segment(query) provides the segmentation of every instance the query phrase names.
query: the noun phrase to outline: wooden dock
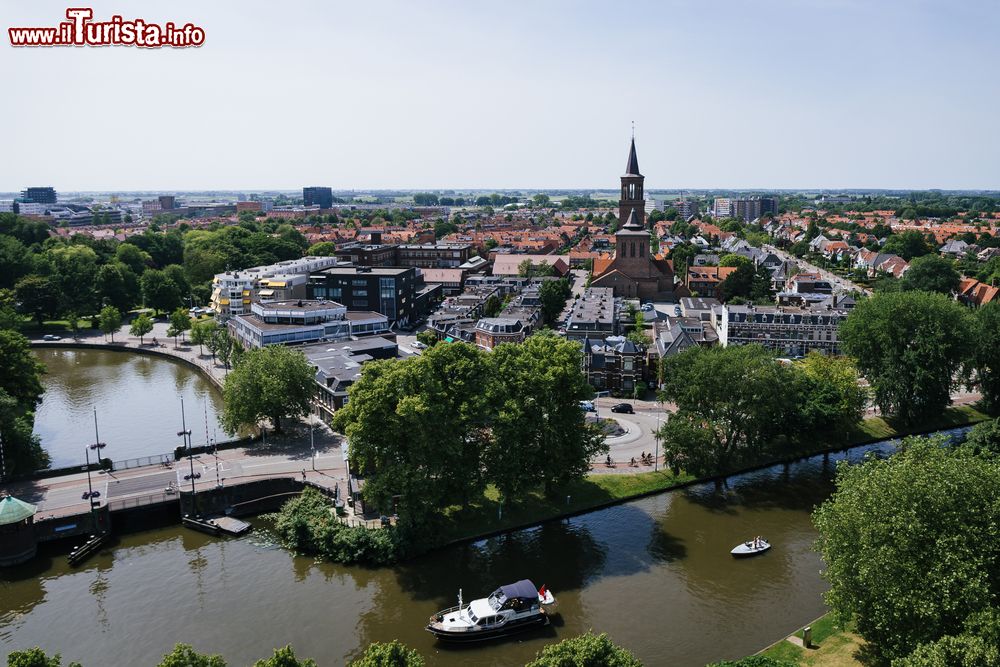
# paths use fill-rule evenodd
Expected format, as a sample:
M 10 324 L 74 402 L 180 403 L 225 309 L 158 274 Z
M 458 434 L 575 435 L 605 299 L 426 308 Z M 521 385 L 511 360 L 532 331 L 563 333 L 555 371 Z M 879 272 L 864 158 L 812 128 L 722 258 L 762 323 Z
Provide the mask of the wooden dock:
M 213 535 L 225 534 L 236 536 L 246 533 L 252 528 L 251 524 L 229 516 L 219 515 L 221 516 L 203 517 L 196 517 L 183 516 L 182 521 L 183 525 L 198 531 Z

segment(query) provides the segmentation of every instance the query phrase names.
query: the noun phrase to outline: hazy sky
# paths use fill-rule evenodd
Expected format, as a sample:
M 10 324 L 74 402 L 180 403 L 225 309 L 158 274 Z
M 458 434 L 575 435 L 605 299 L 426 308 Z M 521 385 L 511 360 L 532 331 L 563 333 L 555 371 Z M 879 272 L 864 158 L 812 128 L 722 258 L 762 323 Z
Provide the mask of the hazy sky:
M 615 188 L 625 163 L 632 119 L 646 188 L 762 187 L 1000 188 L 1000 0 L 691 0 L 568 2 L 540 0 L 354 2 L 225 0 L 93 1 L 95 16 L 195 23 L 207 31 L 203 48 L 142 50 L 135 47 L 11 48 L 6 27 L 57 25 L 69 4 L 39 0 L 2 1 L 0 191 L 49 184 L 62 191 L 93 190 L 332 187 L 336 188 Z

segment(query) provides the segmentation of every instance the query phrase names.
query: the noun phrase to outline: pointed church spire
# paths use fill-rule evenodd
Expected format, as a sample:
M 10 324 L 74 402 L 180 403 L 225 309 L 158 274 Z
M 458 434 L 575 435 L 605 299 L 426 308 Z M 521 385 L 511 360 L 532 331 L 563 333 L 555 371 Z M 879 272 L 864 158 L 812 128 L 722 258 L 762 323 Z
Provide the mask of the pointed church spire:
M 636 153 L 634 138 L 634 136 L 632 137 L 625 175 L 640 175 Z
M 643 225 L 639 221 L 636 216 L 634 208 L 632 209 L 624 226 L 623 229 L 630 230 L 643 230 Z

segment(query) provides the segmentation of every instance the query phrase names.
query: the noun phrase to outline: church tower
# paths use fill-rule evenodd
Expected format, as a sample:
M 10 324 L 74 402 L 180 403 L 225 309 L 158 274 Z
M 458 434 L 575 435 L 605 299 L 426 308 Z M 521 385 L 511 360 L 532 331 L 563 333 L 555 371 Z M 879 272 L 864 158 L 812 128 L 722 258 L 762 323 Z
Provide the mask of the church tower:
M 621 195 L 619 203 L 619 223 L 625 225 L 633 212 L 639 226 L 645 228 L 645 205 L 643 189 L 644 176 L 640 174 L 637 159 L 635 145 L 633 136 L 631 143 L 625 174 L 621 178 Z

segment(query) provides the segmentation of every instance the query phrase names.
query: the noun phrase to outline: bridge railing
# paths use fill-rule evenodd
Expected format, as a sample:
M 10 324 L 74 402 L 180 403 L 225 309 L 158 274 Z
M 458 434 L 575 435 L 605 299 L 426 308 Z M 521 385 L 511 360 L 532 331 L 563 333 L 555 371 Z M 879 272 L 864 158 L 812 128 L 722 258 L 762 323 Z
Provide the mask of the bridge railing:
M 173 453 L 166 453 L 162 454 L 134 458 L 117 461 L 112 462 L 112 469 L 116 471 L 152 465 L 173 463 L 174 459 Z
M 136 496 L 114 500 L 110 500 L 107 504 L 109 511 L 117 511 L 150 505 L 169 502 L 177 500 L 179 496 L 177 493 L 169 494 L 161 492 L 140 496 Z

